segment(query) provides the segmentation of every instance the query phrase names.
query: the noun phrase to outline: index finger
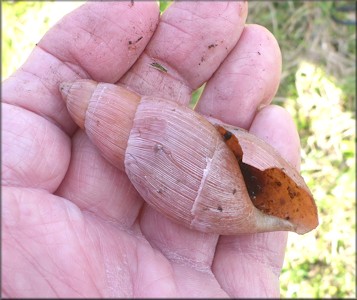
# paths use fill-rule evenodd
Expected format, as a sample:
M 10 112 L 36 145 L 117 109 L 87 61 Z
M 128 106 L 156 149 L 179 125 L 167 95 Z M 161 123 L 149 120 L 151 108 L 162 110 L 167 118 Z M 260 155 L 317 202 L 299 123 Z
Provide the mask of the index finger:
M 159 18 L 159 12 L 158 5 L 154 2 L 88 2 L 66 16 L 49 31 L 36 46 L 28 59 L 21 68 L 6 80 L 3 85 L 3 102 L 22 107 L 43 116 L 68 132 L 72 132 L 76 127 L 69 116 L 58 90 L 58 83 L 65 81 L 69 81 L 81 78 L 91 78 L 98 81 L 115 82 L 131 67 L 146 46 L 156 28 Z

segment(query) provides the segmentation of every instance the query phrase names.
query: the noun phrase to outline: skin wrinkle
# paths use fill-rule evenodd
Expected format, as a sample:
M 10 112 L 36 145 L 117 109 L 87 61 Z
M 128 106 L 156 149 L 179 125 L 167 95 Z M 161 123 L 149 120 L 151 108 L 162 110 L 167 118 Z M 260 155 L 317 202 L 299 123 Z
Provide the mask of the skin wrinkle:
M 110 51 L 106 51 L 106 54 L 112 54 L 112 58 L 108 57 L 107 59 L 108 61 L 112 61 L 117 58 L 113 56 L 116 51 L 114 51 L 116 47 L 112 47 L 110 45 L 110 41 L 109 42 L 105 42 L 101 36 L 99 36 L 95 35 L 95 31 L 98 27 L 94 27 L 93 30 L 87 30 L 86 28 L 82 27 L 81 29 L 88 33 L 90 35 L 92 35 L 99 39 L 103 41 Z M 120 27 L 120 23 L 114 22 L 114 21 L 110 19 L 105 17 L 104 19 L 110 23 L 114 24 L 116 29 L 118 28 L 124 33 L 124 37 L 128 35 L 127 28 Z M 135 30 L 140 29 L 140 33 L 139 34 L 136 30 L 135 34 L 142 35 L 145 39 L 146 31 L 145 33 L 143 29 L 140 28 L 143 26 L 137 26 L 136 25 Z M 93 11 L 91 7 L 92 6 L 87 6 L 87 9 L 92 12 L 93 12 L 92 16 L 99 19 L 101 24 L 101 18 L 100 20 L 97 16 L 97 12 Z M 114 39 L 110 39 L 115 41 L 113 42 L 114 46 L 118 45 L 118 41 Z M 156 20 L 154 27 L 156 28 L 157 25 L 159 21 L 160 20 Z M 151 24 L 149 31 L 153 31 L 152 26 Z M 130 57 L 130 52 L 128 52 L 126 57 Z M 133 65 L 135 62 L 134 60 L 131 64 Z M 124 75 L 122 74 L 121 73 L 120 77 Z M 95 52 L 95 49 L 93 49 L 93 52 Z M 104 51 L 98 51 L 100 53 Z M 150 35 L 150 32 L 147 33 Z M 119 80 L 119 78 L 116 80 L 115 81 Z M 138 24 L 141 25 L 143 24 Z
M 106 281 L 106 287 L 109 287 L 110 289 L 111 285 L 109 283 L 108 275 L 107 271 L 106 256 L 103 245 L 103 243 L 101 237 L 100 239 L 101 235 L 99 231 L 99 227 L 95 226 L 92 226 L 92 228 L 95 232 L 97 237 L 96 241 L 97 240 L 99 244 L 98 246 L 99 252 L 101 255 L 100 257 L 103 262 L 102 265 L 104 269 Z M 95 242 L 94 238 L 91 238 L 95 235 L 87 234 L 87 236 L 90 240 L 93 246 L 94 244 L 95 246 Z M 97 219 L 96 215 L 92 215 L 94 214 L 91 212 L 87 214 L 86 214 L 89 218 L 96 219 Z M 106 297 L 100 291 L 99 293 L 99 288 L 98 286 L 97 290 L 100 295 Z M 112 295 L 115 296 L 115 294 Z M 94 272 L 95 274 L 95 269 Z
M 128 284 L 128 280 L 123 279 L 121 275 L 125 272 L 126 272 L 127 267 L 123 272 L 123 268 L 120 266 L 113 265 L 111 261 L 105 260 L 104 263 L 105 274 L 106 280 L 106 293 L 104 293 L 104 298 L 111 297 L 117 297 L 117 293 L 120 291 L 121 294 L 120 297 L 127 298 L 131 296 L 129 291 L 132 290 L 132 285 Z
M 130 228 L 128 229 L 125 224 L 123 224 L 116 219 L 110 216 L 108 217 L 110 218 L 105 218 L 102 216 L 98 214 L 96 214 L 92 211 L 88 209 L 84 208 L 86 209 L 81 209 L 81 210 L 83 214 L 84 215 L 88 216 L 97 220 L 99 220 L 105 224 L 110 224 L 108 225 L 113 226 L 118 230 L 120 230 L 128 234 L 136 236 L 136 233 L 133 233 L 133 232 Z
M 211 20 L 216 21 L 217 19 L 217 15 L 204 17 L 202 15 L 198 14 L 195 13 L 197 6 L 201 5 L 199 3 L 195 3 L 196 5 L 196 7 L 190 6 L 190 9 L 184 8 L 186 7 L 175 6 L 175 9 L 178 10 L 184 11 L 185 13 L 188 12 L 188 15 L 197 17 L 197 19 L 185 19 L 181 18 L 181 20 L 189 21 L 204 20 Z M 226 21 L 228 21 L 231 23 L 228 19 L 228 18 L 223 17 L 222 14 L 227 11 L 229 6 L 232 3 L 226 3 L 226 7 L 224 8 L 223 12 L 219 13 L 218 16 Z M 241 16 L 241 14 L 238 15 Z
M 90 262 L 91 260 L 87 255 L 87 250 L 86 252 L 81 242 L 80 241 L 82 240 L 78 234 L 78 232 L 76 229 L 77 227 L 74 223 L 73 225 L 73 221 L 71 218 L 69 214 L 69 206 L 65 204 L 65 216 L 68 224 L 71 229 L 72 227 L 72 233 L 73 231 L 75 235 L 77 240 L 77 245 L 79 246 L 81 253 L 82 253 L 86 254 L 83 256 L 87 262 L 87 265 L 91 266 Z M 97 286 L 95 282 L 92 278 L 88 272 L 87 273 L 87 278 L 89 278 L 92 283 L 92 285 L 95 289 L 99 296 L 100 295 L 101 295 L 100 289 Z M 83 218 L 83 214 L 81 211 L 81 215 Z M 85 221 L 85 219 L 82 220 Z
M 235 69 L 247 68 L 252 69 L 259 70 L 261 66 L 259 63 L 255 63 L 251 62 L 251 61 L 244 64 L 236 64 L 234 63 L 237 61 L 244 59 L 245 62 L 247 60 L 251 58 L 244 57 L 246 58 L 238 58 L 228 63 L 235 64 L 235 65 Z M 235 74 L 235 72 L 232 73 Z M 227 74 L 229 74 L 228 72 Z M 239 74 L 238 72 L 237 74 Z M 225 73 L 226 75 L 226 72 Z
M 65 278 L 70 274 L 65 274 L 63 269 L 62 269 L 60 265 L 57 264 L 56 259 L 53 255 L 55 253 L 48 248 L 50 247 L 47 247 L 47 254 L 49 258 L 50 258 L 53 265 L 57 267 L 60 276 L 53 274 L 55 273 L 49 273 L 59 281 L 66 286 L 70 287 L 72 291 L 76 292 L 79 295 L 81 295 L 77 289 L 73 286 L 70 285 L 65 282 L 64 278 Z M 47 223 L 43 217 L 41 220 L 41 227 L 43 227 L 43 224 L 47 232 L 48 233 L 53 234 L 53 231 L 49 230 L 48 229 L 48 225 L 53 225 L 53 222 L 49 221 Z M 80 280 L 81 282 L 81 278 L 74 278 Z M 61 222 L 62 224 L 62 220 L 57 222 Z M 74 274 L 71 274 L 71 276 L 74 276 Z M 43 236 L 46 237 L 46 235 Z
M 139 272 L 138 273 L 139 268 L 138 263 L 139 265 L 139 258 L 140 256 L 138 254 L 138 244 L 135 244 L 134 253 L 134 257 L 136 258 L 132 260 L 136 263 L 135 264 L 134 268 L 132 268 L 132 264 L 130 270 L 133 289 L 133 295 L 131 296 L 135 297 L 135 294 L 139 289 L 137 284 L 140 282 L 141 278 L 141 277 L 138 276 Z M 137 278 L 137 280 L 134 280 L 134 278 Z
M 241 268 L 243 272 L 247 272 L 249 278 L 250 277 L 255 277 L 258 281 L 259 283 L 254 285 L 259 286 L 259 294 L 254 296 L 259 297 L 272 297 L 271 288 L 272 290 L 271 285 L 267 285 L 265 279 L 266 281 L 266 273 L 264 273 L 264 281 L 260 276 L 256 276 L 256 274 L 252 273 L 254 270 L 246 268 L 247 264 L 249 264 L 249 260 L 244 262 L 246 263 L 242 265 Z M 237 297 L 241 297 L 240 291 L 234 288 L 239 277 L 237 278 L 238 275 L 235 273 L 231 273 L 231 275 L 226 278 L 230 278 L 228 286 L 229 288 L 228 292 L 230 296 L 235 298 Z M 256 263 L 256 262 L 257 261 L 251 260 L 253 265 Z M 263 266 L 262 270 L 266 270 L 263 264 Z M 246 293 L 246 291 L 242 292 Z M 242 295 L 246 296 L 246 294 Z M 275 276 L 274 274 L 271 275 Z
M 127 252 L 128 252 L 125 244 L 123 244 L 123 248 L 124 247 L 122 252 L 124 253 L 124 264 L 127 268 L 127 270 L 129 274 L 128 279 L 130 283 L 130 284 L 131 289 L 126 293 L 129 293 L 129 297 L 134 297 L 136 286 L 134 278 L 137 273 L 138 264 L 137 260 L 133 259 L 131 260 L 130 264 L 128 264 L 127 257 Z M 126 228 L 124 228 L 124 232 L 125 232 L 139 240 L 143 241 L 144 240 L 140 238 L 140 234 L 134 233 L 130 229 Z M 136 247 L 137 249 L 137 245 L 135 242 L 135 249 L 134 253 L 136 259 L 137 257 L 138 259 Z M 132 254 L 132 252 L 129 253 Z
M 121 26 L 122 22 L 116 22 L 112 19 L 108 18 L 105 14 L 102 14 L 101 17 L 98 17 L 98 12 L 93 10 L 92 6 L 88 5 L 87 7 L 86 5 L 87 10 L 91 12 L 91 16 L 96 19 L 99 20 L 98 24 L 104 23 L 101 21 L 104 20 L 110 24 L 114 24 L 114 28 L 118 28 L 124 32 L 125 33 L 126 33 L 126 29 Z M 92 28 L 94 29 L 93 34 L 94 36 L 95 29 L 96 31 L 98 27 L 96 26 Z M 122 21 L 121 19 L 118 20 Z M 94 21 L 93 24 L 95 23 Z M 106 23 L 105 25 L 107 25 Z
M 211 267 L 207 265 L 207 263 L 203 260 L 201 261 L 192 259 L 186 256 L 182 255 L 175 251 L 170 251 L 169 249 L 161 248 L 160 249 L 168 260 L 181 266 L 187 266 L 199 272 L 205 273 L 213 275 L 212 270 L 211 272 Z
M 227 1 L 226 6 L 223 11 L 221 15 L 220 13 L 220 17 L 226 21 L 230 23 L 234 26 L 235 24 L 228 19 L 228 17 L 222 16 L 222 15 L 228 11 L 229 13 L 229 7 L 231 4 L 232 3 L 228 2 Z M 238 14 L 240 18 L 242 14 L 242 6 L 238 6 L 240 7 L 240 13 Z M 247 5 L 245 4 L 244 4 L 245 6 Z
M 238 282 L 240 278 L 236 278 L 237 276 L 236 272 L 235 274 L 230 268 L 227 270 L 225 270 L 225 276 L 224 281 L 228 282 L 227 283 L 223 288 L 222 285 L 223 281 L 222 280 L 218 280 L 219 283 L 222 288 L 230 297 L 234 297 L 234 292 L 232 289 L 236 284 L 237 280 Z
M 258 248 L 257 248 L 251 252 L 246 252 L 242 255 L 244 256 L 249 260 L 251 260 L 253 262 L 257 262 L 261 264 L 266 267 L 266 269 L 270 270 L 277 278 L 278 279 L 280 275 L 281 271 L 281 268 L 276 266 L 273 262 L 273 259 L 271 258 L 269 259 L 268 255 L 264 254 L 264 258 L 260 258 L 262 257 L 253 251 L 260 250 L 259 254 L 260 253 L 268 252 L 267 249 L 263 248 L 264 247 L 260 247 Z M 247 251 L 247 249 L 244 250 Z M 276 253 L 273 254 L 276 255 Z
M 109 42 L 105 40 L 106 39 L 101 36 L 97 35 L 94 33 L 95 29 L 94 27 L 94 31 L 90 31 L 83 27 L 84 28 L 79 28 L 90 35 L 90 38 L 87 40 L 93 40 L 94 37 L 95 41 L 96 47 L 90 50 L 92 51 L 88 52 L 85 52 L 87 56 L 91 57 L 92 52 L 96 52 L 102 55 L 102 51 L 97 51 L 97 49 L 100 49 L 103 43 L 110 51 L 107 52 L 106 55 L 111 54 L 115 51 L 112 50 L 114 50 L 110 45 L 110 40 Z M 103 56 L 99 57 L 101 59 L 102 57 Z M 82 53 L 79 54 L 82 55 Z M 109 60 L 111 60 L 110 57 Z
M 26 248 L 22 246 L 21 242 L 10 232 L 12 231 L 7 231 L 14 240 L 15 241 L 17 246 L 23 251 L 21 252 L 27 254 L 22 256 L 31 266 L 32 264 L 32 270 L 36 270 L 40 275 L 43 280 L 47 283 L 51 290 L 56 296 L 58 298 L 59 296 L 54 288 L 45 274 L 46 273 L 48 273 L 52 275 L 48 270 L 44 269 L 41 265 L 37 264 L 37 261 Z
M 64 129 L 62 127 L 53 117 L 46 114 L 44 114 L 41 112 L 36 112 L 30 108 L 29 107 L 25 107 L 24 104 L 13 104 L 11 100 L 7 100 L 6 98 L 2 98 L 2 102 L 3 102 L 14 107 L 18 107 L 25 110 L 35 114 L 41 117 L 57 126 L 60 130 L 64 131 Z M 35 78 L 39 79 L 39 77 L 37 75 L 27 71 L 21 68 L 19 71 L 20 72 L 26 73 L 30 75 L 35 77 Z M 41 82 L 42 86 L 50 93 L 51 93 L 49 89 Z M 62 112 L 64 108 L 65 110 L 64 104 L 63 107 Z M 15 77 L 16 79 L 16 76 L 12 76 L 10 77 Z
M 154 237 L 148 238 L 146 237 L 145 234 L 139 237 L 146 240 L 144 241 L 151 247 L 153 252 L 154 252 L 155 256 L 159 255 L 163 258 L 165 259 L 165 263 L 167 263 L 167 259 L 168 259 L 165 254 L 162 250 L 161 247 L 158 247 L 158 244 L 160 244 L 154 241 L 159 240 L 158 238 L 152 238 Z M 171 272 L 171 276 L 167 275 L 168 278 L 174 276 L 174 272 L 172 264 L 169 264 L 170 272 Z M 139 214 L 138 218 L 140 218 L 140 217 L 143 212 L 145 208 L 145 205 L 143 205 Z M 175 290 L 179 290 L 178 289 L 176 282 L 173 282 Z M 137 249 L 138 247 L 136 245 L 135 250 L 135 254 L 138 255 L 138 251 Z M 139 289 L 135 288 L 134 290 L 136 291 Z M 134 298 L 135 296 L 136 295 L 134 291 Z M 137 273 L 137 267 L 136 269 L 136 275 Z M 140 282 L 140 280 L 137 280 L 137 282 Z M 158 215 L 155 215 L 155 219 L 157 216 Z M 165 278 L 167 277 L 162 277 Z
M 20 168 L 24 165 L 23 164 L 22 160 L 18 160 L 16 163 L 9 166 L 7 166 L 6 162 L 3 162 L 3 166 L 5 167 L 5 171 L 2 171 L 3 177 L 2 175 L 3 181 L 7 172 L 10 172 L 10 175 L 11 175 L 11 171 L 13 173 L 17 176 L 11 176 L 6 180 L 13 179 L 8 182 L 11 182 L 14 178 L 21 179 L 22 182 L 25 178 L 24 174 L 23 173 L 23 168 Z M 22 139 L 18 139 L 18 141 L 20 140 Z
M 55 28 L 58 32 L 59 36 L 62 32 L 64 36 L 68 37 L 68 40 L 71 39 L 71 42 L 75 43 L 74 45 L 78 46 L 77 42 L 79 41 L 77 40 L 83 40 L 86 35 L 84 33 L 88 33 L 88 38 L 84 41 L 81 42 L 85 45 L 90 42 L 92 36 L 99 38 L 100 37 L 95 36 L 92 32 L 84 27 L 86 24 L 84 26 L 80 26 L 83 24 L 78 24 L 76 27 L 76 31 L 75 31 L 70 35 L 68 35 L 68 28 L 63 28 L 62 24 L 60 22 Z M 79 67 L 81 65 L 78 61 L 77 57 L 72 54 L 72 50 L 67 52 L 71 55 L 70 56 L 69 58 L 75 60 L 75 61 Z M 49 50 L 45 48 L 45 46 L 40 44 L 41 47 L 48 53 L 49 53 L 56 58 L 61 61 L 61 58 L 54 54 Z M 80 47 L 82 48 L 77 47 L 75 48 L 82 51 L 85 46 Z M 54 52 L 58 51 L 59 50 L 53 48 Z M 82 33 L 77 31 L 82 30 Z M 66 49 L 69 50 L 71 49 Z
M 181 32 L 190 37 L 193 37 L 192 33 L 188 32 L 183 29 L 179 27 L 175 24 L 173 24 L 169 22 L 164 19 L 161 19 L 160 21 L 160 25 L 162 24 L 169 27 L 173 28 L 178 31 Z M 173 34 L 174 36 L 174 33 Z
M 39 43 L 36 46 L 36 48 L 42 51 L 46 54 L 48 54 L 54 58 L 59 62 L 65 66 L 70 70 L 76 75 L 73 79 L 90 78 L 89 74 L 82 68 L 78 66 L 80 66 L 80 64 L 76 58 L 77 57 L 72 56 L 71 58 L 75 61 L 73 62 L 60 60 L 58 57 L 53 54 Z M 65 105 L 63 109 L 64 111 L 65 107 Z
M 233 241 L 226 240 L 221 245 L 234 252 L 237 252 L 245 255 L 254 262 L 258 261 L 260 263 L 266 266 L 278 277 L 279 277 L 281 270 L 282 266 L 277 264 L 276 259 L 280 257 L 279 252 L 273 248 L 273 249 L 265 245 L 262 245 L 260 242 L 251 244 L 243 243 L 245 244 L 240 244 Z M 264 237 L 267 238 L 265 233 L 263 233 Z
M 26 70 L 26 64 L 19 69 L 19 72 L 24 72 L 22 73 L 28 74 L 34 77 L 35 77 L 35 81 L 40 82 L 42 86 L 46 89 L 51 96 L 55 96 L 52 93 L 52 92 L 48 86 L 44 84 L 42 77 L 40 77 L 36 74 L 29 70 Z M 12 105 L 14 105 L 11 103 L 7 103 Z M 37 115 L 37 112 L 33 112 L 36 113 Z
M 7 104 L 24 109 L 25 110 L 33 113 L 43 118 L 47 121 L 51 122 L 53 124 L 66 134 L 69 135 L 70 133 L 63 125 L 56 120 L 56 116 L 57 115 L 61 115 L 63 111 L 64 112 L 68 113 L 66 107 L 63 102 L 61 104 L 60 102 L 60 107 L 58 108 L 57 113 L 56 115 L 52 115 L 49 114 L 45 112 L 39 111 L 35 111 L 30 107 L 26 107 L 24 103 L 19 103 L 13 104 L 11 100 L 6 100 L 6 98 L 2 98 L 2 101 Z M 35 77 L 35 81 L 41 82 L 41 85 L 47 90 L 50 95 L 50 97 L 57 98 L 48 87 L 44 84 L 39 76 L 35 74 L 30 71 L 25 70 L 25 68 L 21 67 L 18 72 L 28 74 Z M 14 75 L 13 75 L 9 77 L 11 77 L 15 78 L 18 76 Z
M 56 266 L 59 273 L 59 276 L 52 273 L 53 277 L 54 277 L 65 286 L 69 287 L 72 291 L 74 291 L 77 295 L 82 296 L 78 289 L 74 288 L 76 287 L 66 282 L 65 279 L 66 278 L 70 275 L 77 280 L 79 280 L 81 279 L 77 277 L 74 277 L 74 274 L 66 274 L 59 264 L 55 261 L 58 260 L 54 257 L 53 253 L 54 252 L 49 249 L 48 248 L 47 254 L 50 258 L 53 265 Z
M 139 248 L 138 243 L 135 247 L 135 261 L 140 263 L 137 263 L 135 264 L 136 268 L 135 272 L 136 276 L 134 278 L 136 277 L 140 279 L 136 281 L 138 282 L 137 283 L 141 284 L 141 282 L 140 278 L 142 278 L 136 275 L 139 274 L 140 274 L 144 271 L 145 273 L 145 266 L 144 268 L 141 266 L 140 259 L 139 260 L 140 255 L 138 254 Z M 151 286 L 157 281 L 160 279 L 164 278 L 168 278 L 170 276 L 166 275 L 168 276 L 162 276 L 153 280 L 150 282 L 145 286 L 140 286 L 139 289 L 137 285 L 135 285 L 134 291 L 139 291 L 142 293 L 142 291 L 146 290 L 146 288 Z M 160 253 L 157 254 L 157 250 L 153 249 L 152 250 L 150 249 L 153 253 L 153 255 L 160 255 L 162 254 Z M 133 296 L 135 297 L 135 292 Z M 171 265 L 170 268 L 172 268 Z M 140 269 L 140 273 L 139 272 Z
M 211 266 L 213 259 L 214 252 L 204 252 L 199 249 L 194 249 L 195 253 L 196 253 L 195 258 L 190 258 L 186 255 L 179 253 L 181 252 L 190 254 L 191 252 L 189 248 L 182 248 L 186 245 L 184 243 L 180 249 L 176 247 L 165 243 L 166 239 L 166 235 L 152 235 L 147 237 L 152 247 L 156 249 L 162 253 L 169 261 L 175 262 L 179 265 L 184 265 L 189 266 L 194 269 L 198 271 L 206 270 L 211 268 Z M 216 235 L 215 244 L 218 241 L 219 235 Z M 204 254 L 202 259 L 196 258 L 202 256 L 199 254 Z M 155 218 L 159 215 L 154 214 Z
M 122 245 L 118 245 L 118 248 L 122 247 L 125 248 L 121 251 L 125 257 L 124 266 L 129 275 L 127 279 L 130 281 L 129 286 L 130 288 L 126 285 L 125 293 L 125 297 L 133 297 L 134 285 L 134 281 L 135 275 L 133 275 L 133 268 L 134 263 L 137 270 L 137 262 L 134 258 L 129 265 L 127 259 L 127 251 L 125 242 L 120 244 Z M 143 240 L 140 235 L 140 233 L 135 233 L 130 229 L 123 227 L 115 220 L 111 221 L 103 219 L 99 216 L 88 213 L 94 218 L 99 219 L 105 223 L 115 227 L 116 229 L 120 229 L 125 233 L 129 234 L 131 238 L 132 237 L 139 240 L 143 241 Z M 117 292 L 121 290 L 115 291 L 116 290 L 113 291 L 110 287 L 110 285 L 108 285 L 110 290 L 112 291 L 112 296 L 118 296 L 113 292 Z M 101 250 L 101 254 L 102 252 L 104 256 L 105 255 L 103 250 Z M 100 239 L 100 246 L 103 243 Z M 107 269 L 105 269 L 105 272 L 107 276 Z M 103 249 L 103 247 L 101 246 L 99 249 Z M 119 288 L 124 288 L 120 286 L 119 286 Z M 121 269 L 123 266 L 120 266 Z M 134 273 L 137 274 L 137 271 Z M 131 250 L 130 253 L 132 253 Z M 131 291 L 132 293 L 129 292 Z
M 40 131 L 35 130 L 31 127 L 24 128 L 24 131 L 19 134 L 14 134 L 13 131 L 7 131 L 7 133 L 16 136 L 15 141 L 24 141 L 22 137 L 24 136 L 28 136 L 27 131 L 33 132 L 33 136 L 31 142 L 39 146 L 39 148 L 46 148 L 46 151 L 50 152 L 50 151 L 54 152 L 53 144 L 45 143 L 48 136 L 48 131 L 49 129 L 46 123 L 44 127 L 45 131 L 41 131 L 41 135 L 39 136 Z M 22 170 L 23 162 L 20 158 L 14 165 L 10 166 L 6 166 L 6 163 L 4 163 L 5 167 L 4 175 L 8 172 L 12 171 L 14 175 L 9 177 L 13 178 L 22 179 L 23 182 L 29 184 L 34 187 L 43 186 L 44 183 L 53 181 L 55 179 L 60 175 L 55 175 L 54 171 L 54 167 L 50 170 L 47 180 L 37 181 L 35 185 L 28 183 L 33 178 L 28 178 L 18 171 Z M 41 159 L 37 165 L 37 169 L 42 169 L 42 165 L 46 165 L 51 166 L 51 163 L 47 163 L 51 153 L 49 155 L 41 157 Z M 25 149 L 33 147 L 28 147 L 28 144 L 24 143 Z M 19 106 L 8 104 L 15 108 Z M 30 152 L 26 152 L 27 155 Z M 9 183 L 12 181 L 6 181 Z M 50 141 L 54 142 L 52 139 Z M 35 158 L 38 160 L 38 157 Z M 40 115 L 36 115 L 36 117 Z
M 80 183 L 85 182 L 87 181 L 86 178 L 84 182 L 84 180 L 83 176 L 81 174 L 81 168 L 77 168 L 76 173 L 77 173 L 76 176 L 78 179 L 79 180 L 75 181 L 79 191 L 80 187 L 81 189 Z M 81 152 L 79 158 L 78 157 L 79 165 L 81 165 L 83 161 L 87 163 L 92 163 L 92 160 L 86 159 L 84 154 L 85 153 Z M 72 151 L 70 152 L 73 152 L 73 149 L 74 145 L 72 140 Z M 69 199 L 74 199 L 71 197 L 69 197 Z M 80 197 L 77 201 L 81 199 Z M 79 201 L 82 202 L 86 202 L 84 201 Z
M 61 62 L 77 76 L 73 79 L 75 80 L 77 79 L 90 78 L 90 75 L 83 69 L 79 67 L 79 63 L 74 57 L 74 61 L 73 63 L 69 61 L 63 61 Z M 42 49 L 43 51 L 45 50 L 43 49 Z M 65 109 L 65 108 L 66 107 L 62 108 Z
M 126 194 L 122 195 L 122 197 L 127 197 L 127 193 L 130 196 L 131 193 L 133 193 L 134 188 L 130 183 L 129 187 L 128 187 L 126 182 L 121 181 L 120 183 L 120 187 L 117 183 L 116 177 L 111 177 L 111 178 L 113 185 L 117 188 L 113 191 L 113 195 L 119 194 L 120 190 L 126 189 Z M 123 216 L 123 219 L 116 219 L 106 212 L 105 211 L 105 216 L 106 214 L 107 218 L 114 219 L 125 227 L 129 227 L 132 226 L 135 221 L 135 219 L 133 219 L 129 224 L 128 219 L 130 218 L 125 218 L 125 216 Z M 135 193 L 136 189 L 134 192 Z
M 192 268 L 198 271 L 204 271 L 209 269 L 210 271 L 210 267 L 204 259 L 200 260 L 196 260 L 188 257 L 179 253 L 178 252 L 176 248 L 175 251 L 169 249 L 171 248 L 161 243 L 159 238 L 155 238 L 151 237 L 150 240 L 150 244 L 157 249 L 162 252 L 163 255 L 170 261 L 178 263 L 180 265 L 190 266 Z M 194 250 L 198 253 L 203 253 L 196 249 Z M 211 259 L 207 259 L 207 261 L 211 260 L 211 262 L 213 258 Z M 182 251 L 182 249 L 178 249 L 180 250 Z
M 39 151 L 40 153 L 45 152 L 47 151 L 48 155 L 47 156 L 43 156 L 41 159 L 40 165 L 49 166 L 50 166 L 50 168 L 48 174 L 47 180 L 41 180 L 43 181 L 37 183 L 37 186 L 45 186 L 44 183 L 54 181 L 54 179 L 59 177 L 59 174 L 56 174 L 56 170 L 49 159 L 53 157 L 54 157 L 53 153 L 56 152 L 54 148 L 55 148 L 55 143 L 53 139 L 49 141 L 53 144 L 45 143 L 46 138 L 51 135 L 48 134 L 49 130 L 48 126 L 44 126 L 45 130 L 45 131 L 42 135 L 42 140 L 37 142 L 40 144 Z M 36 131 L 35 139 L 37 137 L 38 133 L 38 131 Z M 68 161 L 68 165 L 69 165 L 70 161 L 69 159 Z M 42 148 L 46 148 L 43 150 L 42 152 Z M 45 160 L 45 162 L 42 161 Z
M 240 244 L 232 243 L 232 251 L 236 251 L 243 254 L 245 256 L 253 262 L 258 262 L 267 267 L 279 278 L 281 267 L 276 265 L 275 261 L 275 257 L 279 257 L 279 254 L 275 251 L 269 248 L 270 247 L 265 247 L 258 244 L 259 245 L 248 245 L 248 248 L 244 243 L 244 247 L 239 245 Z M 230 243 L 225 243 L 226 246 Z M 263 254 L 263 257 L 260 255 Z

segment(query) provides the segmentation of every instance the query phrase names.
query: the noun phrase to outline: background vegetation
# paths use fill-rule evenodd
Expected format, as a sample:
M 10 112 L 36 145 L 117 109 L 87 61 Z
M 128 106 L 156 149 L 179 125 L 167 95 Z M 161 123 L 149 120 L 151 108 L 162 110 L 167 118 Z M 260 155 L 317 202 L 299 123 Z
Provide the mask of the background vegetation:
M 355 94 L 356 26 L 343 24 L 333 21 L 334 17 L 345 20 L 355 21 L 355 12 L 338 12 L 336 6 L 346 5 L 346 1 L 323 1 L 319 2 L 301 1 L 250 1 L 248 23 L 256 23 L 266 26 L 276 37 L 280 45 L 283 57 L 283 74 L 280 87 L 273 103 L 284 106 L 292 114 L 298 127 L 301 139 L 302 174 L 315 197 L 319 209 L 320 225 L 315 231 L 302 236 L 290 233 L 285 261 L 281 277 L 281 293 L 283 298 L 356 298 L 355 235 L 355 171 Z M 83 3 L 80 2 L 12 2 L 2 2 L 2 75 L 4 79 L 23 63 L 35 45 L 47 30 L 51 26 L 65 14 Z M 172 2 L 160 1 L 160 7 L 162 11 Z M 194 94 L 195 101 L 199 97 L 200 91 Z

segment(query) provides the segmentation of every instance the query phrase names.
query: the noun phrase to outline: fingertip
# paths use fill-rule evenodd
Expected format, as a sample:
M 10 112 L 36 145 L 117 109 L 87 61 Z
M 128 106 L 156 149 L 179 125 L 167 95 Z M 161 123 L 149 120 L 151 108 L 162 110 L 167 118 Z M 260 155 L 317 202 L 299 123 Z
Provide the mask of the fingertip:
M 261 46 L 262 51 L 257 54 L 264 55 L 265 65 L 265 71 L 269 72 L 271 75 L 269 78 L 269 84 L 270 88 L 266 88 L 261 104 L 269 104 L 278 90 L 279 86 L 282 69 L 282 56 L 279 44 L 277 40 L 273 34 L 265 27 L 258 24 L 247 24 L 245 27 L 245 31 L 247 31 L 247 35 L 253 37 L 258 37 L 259 39 L 255 44 Z
M 283 107 L 276 105 L 269 105 L 260 109 L 254 118 L 251 126 L 249 130 L 252 133 L 256 135 L 271 145 L 289 162 L 299 171 L 300 169 L 300 138 L 294 121 L 289 113 Z
M 215 74 L 207 83 L 196 109 L 202 113 L 219 119 L 226 123 L 241 127 L 246 129 L 250 126 L 258 108 L 262 105 L 266 105 L 270 103 L 274 96 L 279 86 L 281 73 L 281 52 L 277 41 L 270 31 L 262 26 L 254 24 L 245 25 L 245 26 L 237 44 L 229 55 L 222 64 Z

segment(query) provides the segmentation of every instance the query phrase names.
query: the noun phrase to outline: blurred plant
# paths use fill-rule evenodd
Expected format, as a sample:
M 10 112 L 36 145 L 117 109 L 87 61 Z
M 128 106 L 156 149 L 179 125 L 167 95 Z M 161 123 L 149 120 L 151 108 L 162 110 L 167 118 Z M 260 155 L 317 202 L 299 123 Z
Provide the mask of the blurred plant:
M 85 2 L 74 2 L 70 1 L 66 2 L 50 1 L 1 1 L 2 11 L 2 41 L 1 45 L 2 51 L 2 78 L 7 78 L 18 68 L 23 64 L 35 46 L 48 29 L 53 25 L 68 12 L 83 4 Z
M 331 1 L 320 2 L 300 1 L 249 1 L 248 23 L 258 23 L 268 28 L 278 40 L 282 52 L 283 66 L 281 84 L 273 103 L 284 106 L 291 114 L 296 122 L 301 139 L 302 173 L 317 202 L 321 225 L 313 232 L 303 236 L 290 234 L 285 261 L 281 277 L 281 296 L 291 298 L 356 297 L 355 258 L 355 186 L 356 182 L 355 169 L 355 137 L 356 69 L 355 65 L 356 55 L 356 27 L 338 24 L 331 19 L 333 5 Z
M 281 49 L 283 61 L 283 66 L 281 82 L 275 102 L 280 103 L 288 96 L 297 96 L 295 84 L 295 74 L 301 60 L 307 60 L 319 65 L 323 66 L 327 75 L 333 76 L 336 83 L 344 89 L 343 100 L 348 110 L 355 111 L 355 92 L 356 70 L 355 58 L 356 56 L 356 26 L 345 26 L 332 21 L 331 14 L 334 8 L 332 1 L 249 1 L 249 11 L 247 23 L 257 23 L 262 25 L 269 29 L 274 35 L 278 41 Z
M 157 1 L 159 4 L 161 14 L 162 13 L 174 2 L 172 1 Z
M 289 235 L 289 244 L 281 280 L 284 297 L 353 297 L 355 290 L 355 239 L 353 238 L 355 230 L 355 134 L 355 122 L 351 112 L 344 111 L 343 102 L 343 93 L 319 66 L 302 61 L 296 74 L 296 81 L 297 99 L 287 99 L 284 105 L 294 118 L 297 123 L 301 137 L 302 153 L 302 174 L 313 193 L 319 209 L 320 219 L 320 226 L 313 232 L 305 236 Z

